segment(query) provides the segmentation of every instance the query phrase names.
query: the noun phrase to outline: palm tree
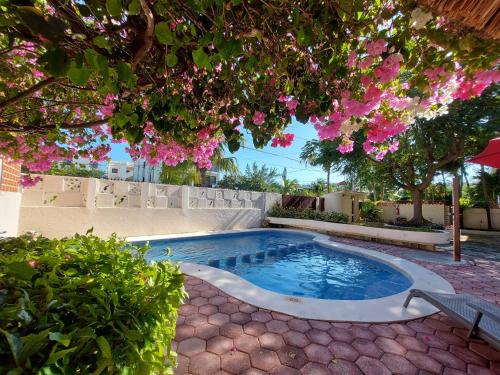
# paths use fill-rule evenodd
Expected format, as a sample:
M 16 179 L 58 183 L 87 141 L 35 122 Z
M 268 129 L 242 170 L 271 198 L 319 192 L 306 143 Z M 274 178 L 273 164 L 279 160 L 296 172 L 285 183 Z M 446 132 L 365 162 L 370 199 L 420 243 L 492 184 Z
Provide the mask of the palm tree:
M 287 176 L 287 172 L 286 167 L 283 171 L 282 178 L 282 184 L 280 187 L 280 193 L 284 195 L 291 195 L 296 192 L 296 191 L 299 187 L 299 184 L 297 179 L 288 179 Z
M 172 167 L 165 165 L 163 165 L 160 177 L 161 183 L 179 185 L 201 185 L 206 179 L 208 169 L 200 169 L 193 161 L 189 160 Z M 217 148 L 211 158 L 212 164 L 212 168 L 211 170 L 222 173 L 238 173 L 238 166 L 235 157 L 225 157 L 223 145 Z
M 320 166 L 327 174 L 327 192 L 331 192 L 330 179 L 331 170 L 334 162 L 338 157 L 338 152 L 336 149 L 338 144 L 331 141 L 310 140 L 303 146 L 300 157 L 304 162 L 312 166 Z
M 326 183 L 325 180 L 321 179 L 319 179 L 313 182 L 309 185 L 309 189 L 314 195 L 318 197 L 322 195 L 327 189 Z

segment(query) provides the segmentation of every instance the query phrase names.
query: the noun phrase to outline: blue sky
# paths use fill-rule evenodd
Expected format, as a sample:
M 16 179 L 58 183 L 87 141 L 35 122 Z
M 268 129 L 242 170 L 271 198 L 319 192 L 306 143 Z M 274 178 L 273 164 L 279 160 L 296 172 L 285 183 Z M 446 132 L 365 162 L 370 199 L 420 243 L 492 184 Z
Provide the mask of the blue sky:
M 275 148 L 268 146 L 255 151 L 250 133 L 245 133 L 246 145 L 233 154 L 228 154 L 228 156 L 234 156 L 238 163 L 240 170 L 244 171 L 246 165 L 255 162 L 259 165 L 264 165 L 277 169 L 280 175 L 286 166 L 288 179 L 296 179 L 302 184 L 307 184 L 320 178 L 326 180 L 326 173 L 319 167 L 312 167 L 300 162 L 300 154 L 302 146 L 309 140 L 317 138 L 317 132 L 310 123 L 304 125 L 294 120 L 286 131 L 296 134 L 293 144 L 289 147 L 285 148 L 279 147 Z M 110 156 L 112 160 L 121 161 L 129 161 L 130 157 L 125 151 L 125 145 L 121 144 L 112 144 L 112 150 Z M 343 180 L 342 176 L 338 174 L 332 174 L 331 178 L 332 182 L 339 182 Z

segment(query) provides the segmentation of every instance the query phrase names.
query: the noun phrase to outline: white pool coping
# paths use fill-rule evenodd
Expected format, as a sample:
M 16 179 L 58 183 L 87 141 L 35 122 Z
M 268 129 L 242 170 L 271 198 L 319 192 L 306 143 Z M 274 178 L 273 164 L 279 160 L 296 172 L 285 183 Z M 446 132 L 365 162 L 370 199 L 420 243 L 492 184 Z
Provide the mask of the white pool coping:
M 411 287 L 400 293 L 386 297 L 366 300 L 331 300 L 291 296 L 285 295 L 261 288 L 249 282 L 230 272 L 216 268 L 192 263 L 180 263 L 180 269 L 185 274 L 199 278 L 213 285 L 229 295 L 257 307 L 295 316 L 300 318 L 332 321 L 374 323 L 407 321 L 431 315 L 439 310 L 421 299 L 414 298 L 407 309 L 402 306 L 410 289 L 420 289 L 443 293 L 456 293 L 450 283 L 435 273 L 410 261 L 391 255 L 350 245 L 330 241 L 328 236 L 302 230 L 258 228 L 247 230 L 189 233 L 178 235 L 144 236 L 127 238 L 128 241 L 138 241 L 201 236 L 213 234 L 242 233 L 257 231 L 285 231 L 306 233 L 314 236 L 313 241 L 335 250 L 363 256 L 386 264 L 405 274 L 412 282 Z

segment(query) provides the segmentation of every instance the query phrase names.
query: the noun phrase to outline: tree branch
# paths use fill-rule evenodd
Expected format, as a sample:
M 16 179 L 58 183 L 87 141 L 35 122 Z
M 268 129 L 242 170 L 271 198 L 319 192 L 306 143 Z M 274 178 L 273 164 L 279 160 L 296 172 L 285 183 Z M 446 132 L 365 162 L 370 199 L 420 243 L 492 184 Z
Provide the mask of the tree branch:
M 49 130 L 57 128 L 66 129 L 71 129 L 88 128 L 105 124 L 109 122 L 109 118 L 104 118 L 106 119 L 101 119 L 82 123 L 66 124 L 48 124 L 35 126 L 31 125 L 24 126 L 8 122 L 0 123 L 0 132 L 13 132 L 17 133 L 24 132 L 37 132 Z
M 31 97 L 34 93 L 47 86 L 57 82 L 58 79 L 54 77 L 50 77 L 36 84 L 24 91 L 19 93 L 11 98 L 8 99 L 0 103 L 0 111 L 4 110 L 8 106 L 13 104 L 25 98 Z
M 146 17 L 147 21 L 147 26 L 143 36 L 143 43 L 139 49 L 135 53 L 131 64 L 132 66 L 132 70 L 136 70 L 135 69 L 137 65 L 145 56 L 150 49 L 153 43 L 154 25 L 154 17 L 152 12 L 145 0 L 140 0 L 141 7 Z

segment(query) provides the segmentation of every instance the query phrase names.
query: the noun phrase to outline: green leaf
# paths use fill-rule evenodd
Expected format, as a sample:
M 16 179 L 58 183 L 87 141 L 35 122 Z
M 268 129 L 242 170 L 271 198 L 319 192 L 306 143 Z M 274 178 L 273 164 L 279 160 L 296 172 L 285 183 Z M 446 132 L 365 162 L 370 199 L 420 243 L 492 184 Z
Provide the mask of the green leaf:
M 112 358 L 111 348 L 110 347 L 109 343 L 105 337 L 103 336 L 99 336 L 96 340 L 99 347 L 104 358 Z
M 297 40 L 299 44 L 304 45 L 309 45 L 311 42 L 313 37 L 313 33 L 311 28 L 308 25 L 307 27 L 300 29 L 297 36 Z
M 155 34 L 159 42 L 163 44 L 173 44 L 174 39 L 174 35 L 170 28 L 169 23 L 167 22 L 159 22 L 159 23 L 155 25 Z
M 229 140 L 228 143 L 228 150 L 232 153 L 233 153 L 239 150 L 240 146 L 240 142 L 236 140 Z
M 65 335 L 59 332 L 50 332 L 49 335 L 49 339 L 53 341 L 55 341 L 61 344 L 67 348 L 71 341 L 71 337 L 69 335 Z
M 5 270 L 7 273 L 19 278 L 23 280 L 31 280 L 33 276 L 37 273 L 37 270 L 29 266 L 27 263 L 23 262 L 13 262 L 15 263 L 6 264 L 5 266 Z
M 45 363 L 45 365 L 55 364 L 59 359 L 67 357 L 68 355 L 78 349 L 78 347 L 74 347 L 69 349 L 65 349 L 52 353 L 51 353 L 49 357 Z
M 10 348 L 12 355 L 17 366 L 19 366 L 19 360 L 21 355 L 22 349 L 22 343 L 20 339 L 16 336 L 2 329 L 0 329 L 6 338 Z
M 43 70 L 48 73 L 54 76 L 64 76 L 69 68 L 69 59 L 64 49 L 58 48 L 50 48 L 37 60 Z
M 130 64 L 125 62 L 120 61 L 117 65 L 118 79 L 126 84 L 127 87 L 132 88 L 135 84 L 135 78 Z
M 138 15 L 140 12 L 140 4 L 139 0 L 132 0 L 129 5 L 128 8 L 128 14 L 131 15 Z
M 195 63 L 199 68 L 203 68 L 208 67 L 209 63 L 210 65 L 210 60 L 208 55 L 204 52 L 203 47 L 202 49 L 201 47 L 196 50 L 192 52 L 192 56 Z
M 111 47 L 109 43 L 104 36 L 100 35 L 98 36 L 97 36 L 93 39 L 93 43 L 100 48 L 105 49 L 109 52 L 111 52 Z
M 178 58 L 177 58 L 176 54 L 172 53 L 170 53 L 166 55 L 166 63 L 169 68 L 171 68 L 175 66 L 178 62 Z
M 114 114 L 113 121 L 119 128 L 123 128 L 129 121 L 129 117 L 119 112 Z
M 68 71 L 68 77 L 75 85 L 80 86 L 85 86 L 92 72 L 92 70 L 87 68 L 70 68 Z
M 120 0 L 106 0 L 106 8 L 109 14 L 114 17 L 118 17 L 121 15 L 122 9 L 122 1 Z

